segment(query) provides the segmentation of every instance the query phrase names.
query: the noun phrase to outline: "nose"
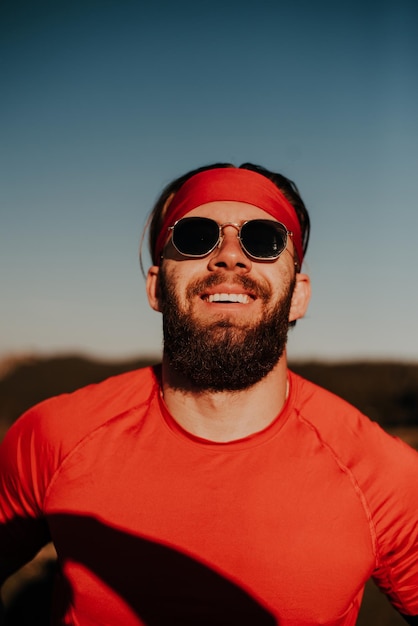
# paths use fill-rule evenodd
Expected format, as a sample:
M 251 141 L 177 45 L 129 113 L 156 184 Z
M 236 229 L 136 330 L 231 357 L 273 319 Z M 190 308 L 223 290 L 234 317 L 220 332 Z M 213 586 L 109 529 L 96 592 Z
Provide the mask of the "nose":
M 237 271 L 240 273 L 248 273 L 251 269 L 251 261 L 242 248 L 238 239 L 239 225 L 231 223 L 226 223 L 221 226 L 222 235 L 218 246 L 210 256 L 208 264 L 208 269 L 214 271 L 220 268 L 230 270 Z

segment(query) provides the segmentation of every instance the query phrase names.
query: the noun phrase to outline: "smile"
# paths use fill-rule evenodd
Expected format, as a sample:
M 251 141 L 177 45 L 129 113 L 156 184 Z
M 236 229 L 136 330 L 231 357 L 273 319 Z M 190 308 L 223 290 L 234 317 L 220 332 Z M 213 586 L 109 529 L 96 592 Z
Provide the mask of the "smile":
M 224 302 L 233 303 L 248 304 L 252 299 L 246 294 L 224 293 L 214 293 L 216 294 L 211 294 L 207 296 L 207 301 L 212 303 L 213 302 Z

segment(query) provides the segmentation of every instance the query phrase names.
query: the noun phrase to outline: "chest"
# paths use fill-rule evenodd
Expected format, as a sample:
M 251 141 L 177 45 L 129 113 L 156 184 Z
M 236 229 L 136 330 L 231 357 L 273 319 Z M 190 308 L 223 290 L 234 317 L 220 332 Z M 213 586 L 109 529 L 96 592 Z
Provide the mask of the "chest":
M 294 626 L 314 624 L 347 625 L 358 594 L 373 567 L 373 556 L 369 528 L 365 512 L 349 474 L 337 466 L 331 455 L 317 444 L 295 445 L 285 442 L 226 453 L 222 450 L 173 445 L 173 439 L 162 437 L 139 440 L 124 437 L 87 442 L 62 467 L 48 498 L 48 512 L 53 538 L 67 577 L 81 607 L 94 595 L 109 612 L 109 595 L 114 598 L 113 607 L 121 603 L 136 615 L 147 615 L 156 611 L 178 616 L 178 623 L 185 623 L 195 610 L 200 617 L 194 623 L 223 623 L 211 612 L 219 610 L 229 623 L 277 623 Z M 248 617 L 254 611 L 254 620 L 246 622 L 239 615 Z

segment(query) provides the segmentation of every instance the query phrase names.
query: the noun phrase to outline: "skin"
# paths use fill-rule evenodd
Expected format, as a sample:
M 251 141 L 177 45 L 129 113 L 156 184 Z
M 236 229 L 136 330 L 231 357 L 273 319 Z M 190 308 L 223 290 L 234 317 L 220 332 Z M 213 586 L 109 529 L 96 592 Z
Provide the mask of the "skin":
M 225 226 L 222 242 L 213 252 L 200 259 L 189 259 L 181 256 L 169 241 L 165 247 L 163 263 L 169 279 L 175 285 L 182 308 L 198 320 L 210 322 L 220 318 L 226 318 L 238 326 L 261 319 L 266 307 L 272 306 L 283 294 L 291 282 L 295 272 L 293 243 L 289 237 L 287 250 L 275 261 L 255 261 L 244 253 L 237 238 L 237 230 L 232 226 Z M 216 442 L 226 442 L 242 438 L 264 429 L 275 419 L 285 403 L 287 392 L 287 362 L 285 354 L 269 374 L 253 386 L 242 391 L 226 392 L 197 391 L 186 381 L 181 381 L 180 390 L 177 375 L 170 367 L 168 360 L 163 357 L 162 378 L 163 397 L 169 411 L 181 427 L 196 436 Z M 243 288 L 233 285 L 234 277 L 246 275 L 271 290 L 270 301 L 266 303 L 249 292 L 249 301 L 245 303 L 230 303 L 208 302 L 207 293 L 196 295 L 189 302 L 186 297 L 187 285 L 215 273 L 223 277 L 221 285 L 210 289 L 209 293 L 243 293 Z M 231 222 L 240 224 L 249 219 L 272 219 L 265 211 L 245 203 L 228 201 L 207 203 L 194 209 L 186 216 L 212 217 L 220 224 Z M 307 309 L 310 297 L 310 280 L 306 274 L 297 273 L 289 318 L 289 322 L 303 317 Z M 150 305 L 155 310 L 161 312 L 158 275 L 160 270 L 159 266 L 153 266 L 148 270 L 147 283 L 147 293 Z

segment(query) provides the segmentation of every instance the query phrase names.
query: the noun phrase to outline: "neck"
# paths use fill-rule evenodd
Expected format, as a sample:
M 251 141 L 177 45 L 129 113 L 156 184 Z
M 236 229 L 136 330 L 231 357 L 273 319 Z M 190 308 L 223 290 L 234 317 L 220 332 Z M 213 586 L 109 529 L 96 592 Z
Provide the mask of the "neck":
M 287 365 L 286 358 L 284 354 L 272 371 L 257 383 L 247 389 L 236 391 L 205 391 L 193 389 L 186 381 L 180 381 L 176 373 L 172 371 L 167 360 L 163 358 L 162 375 L 162 393 L 167 407 L 173 417 L 181 427 L 195 436 L 216 442 L 226 442 L 243 438 L 262 430 L 275 420 L 283 406 L 287 396 Z

